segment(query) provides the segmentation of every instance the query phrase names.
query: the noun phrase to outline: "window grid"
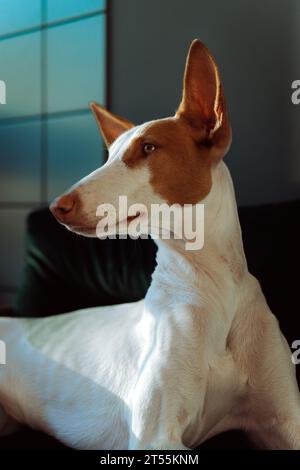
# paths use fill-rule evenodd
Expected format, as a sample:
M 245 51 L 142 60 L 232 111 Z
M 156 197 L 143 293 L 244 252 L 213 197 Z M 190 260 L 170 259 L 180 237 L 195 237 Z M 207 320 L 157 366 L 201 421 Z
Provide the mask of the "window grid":
M 109 39 L 110 14 L 109 1 L 106 2 L 106 8 L 98 9 L 92 11 L 53 21 L 47 22 L 47 0 L 40 0 L 41 4 L 41 23 L 32 27 L 24 28 L 0 35 L 0 42 L 12 39 L 32 33 L 41 32 L 40 66 L 41 70 L 41 112 L 35 114 L 0 118 L 0 124 L 3 125 L 17 124 L 23 122 L 31 122 L 37 120 L 41 122 L 41 130 L 40 179 L 40 202 L 14 202 L 0 201 L 0 209 L 7 208 L 26 208 L 43 206 L 48 204 L 48 140 L 47 125 L 48 119 L 62 117 L 82 116 L 90 114 L 90 110 L 86 108 L 82 108 L 70 110 L 47 112 L 47 69 L 48 65 L 47 56 L 47 36 L 46 32 L 50 29 L 106 14 L 106 104 L 109 105 L 109 75 L 108 50 L 110 42 Z
M 19 37 L 29 35 L 40 31 L 41 35 L 40 57 L 41 87 L 40 95 L 41 101 L 41 108 L 39 113 L 25 115 L 6 117 L 7 116 L 0 117 L 0 125 L 4 126 L 39 121 L 41 125 L 40 138 L 41 136 L 40 151 L 40 196 L 39 201 L 0 201 L 0 209 L 12 211 L 19 210 L 34 210 L 41 206 L 48 205 L 48 121 L 54 118 L 60 118 L 82 116 L 90 114 L 89 108 L 67 109 L 58 111 L 48 112 L 47 93 L 47 74 L 48 62 L 47 31 L 54 28 L 101 16 L 105 16 L 106 32 L 106 53 L 105 74 L 105 96 L 107 106 L 109 102 L 109 53 L 110 13 L 109 2 L 106 2 L 106 8 L 98 9 L 89 12 L 67 17 L 53 21 L 47 22 L 47 0 L 40 0 L 41 10 L 41 23 L 27 28 L 20 29 L 0 35 L 0 43 Z M 10 284 L 0 282 L 0 293 L 8 293 L 14 294 L 16 290 L 16 283 Z
M 42 20 L 40 25 L 32 26 L 34 27 L 25 28 L 8 33 L 0 35 L 0 41 L 12 39 L 21 36 L 49 29 L 55 27 L 65 25 L 70 23 L 87 19 L 103 14 L 106 14 L 108 11 L 108 9 L 98 9 L 88 13 L 85 13 L 66 18 L 65 19 L 57 20 L 51 22 L 47 22 L 46 17 L 46 12 L 47 8 L 45 0 L 41 0 L 42 6 Z

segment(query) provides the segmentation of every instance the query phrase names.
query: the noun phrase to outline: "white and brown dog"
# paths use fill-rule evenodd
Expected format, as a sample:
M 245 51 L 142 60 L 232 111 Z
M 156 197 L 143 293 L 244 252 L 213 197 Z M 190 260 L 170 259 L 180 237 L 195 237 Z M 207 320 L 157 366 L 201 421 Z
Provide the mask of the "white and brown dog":
M 130 204 L 141 202 L 147 207 L 154 203 L 205 205 L 205 242 L 203 250 L 185 251 L 183 239 L 158 240 L 157 264 L 150 287 L 144 300 L 128 304 L 88 309 L 45 319 L 19 319 L 1 318 L 0 337 L 7 344 L 7 365 L 0 366 L 0 431 L 2 435 L 12 432 L 21 423 L 45 431 L 71 447 L 86 449 L 182 449 L 193 448 L 218 433 L 231 429 L 246 430 L 259 446 L 275 449 L 300 449 L 300 400 L 290 350 L 267 304 L 258 282 L 248 271 L 244 254 L 234 192 L 229 172 L 222 159 L 231 144 L 231 132 L 217 66 L 207 48 L 196 39 L 190 48 L 185 71 L 183 97 L 176 116 L 136 126 L 93 103 L 92 109 L 109 149 L 109 159 L 105 165 L 88 176 L 52 204 L 51 209 L 56 218 L 71 230 L 87 236 L 96 236 L 96 207 L 103 202 L 118 206 L 118 195 L 126 195 Z M 109 230 L 113 233 L 129 218 L 125 215 Z

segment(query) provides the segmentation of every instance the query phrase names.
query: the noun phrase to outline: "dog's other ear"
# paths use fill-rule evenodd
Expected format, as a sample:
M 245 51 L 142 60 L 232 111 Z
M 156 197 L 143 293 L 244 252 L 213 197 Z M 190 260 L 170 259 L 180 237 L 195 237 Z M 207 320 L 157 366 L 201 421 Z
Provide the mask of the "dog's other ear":
M 186 118 L 194 128 L 206 126 L 211 131 L 218 128 L 222 122 L 222 104 L 220 101 L 220 91 L 221 86 L 219 74 L 216 64 L 212 56 L 204 44 L 196 39 L 191 43 L 186 62 L 183 87 L 183 96 L 177 114 Z
M 176 116 L 184 118 L 194 130 L 205 130 L 208 141 L 212 144 L 224 144 L 228 148 L 231 141 L 231 130 L 227 115 L 226 104 L 218 69 L 215 61 L 206 46 L 196 38 L 191 44 L 187 58 L 184 77 L 182 101 L 176 114 Z
M 93 102 L 89 105 L 94 115 L 102 135 L 108 149 L 112 143 L 123 133 L 133 127 L 135 127 L 133 123 L 112 113 L 97 103 Z

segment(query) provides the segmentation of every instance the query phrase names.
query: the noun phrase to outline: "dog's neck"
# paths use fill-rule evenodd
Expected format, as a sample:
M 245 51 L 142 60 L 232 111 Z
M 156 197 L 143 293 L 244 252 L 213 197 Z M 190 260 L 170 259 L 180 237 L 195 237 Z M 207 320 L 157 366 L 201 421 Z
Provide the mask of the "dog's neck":
M 173 285 L 187 283 L 192 287 L 193 282 L 202 272 L 207 273 L 212 277 L 222 274 L 237 280 L 247 273 L 247 265 L 244 253 L 240 227 L 234 191 L 230 174 L 225 164 L 221 162 L 212 172 L 213 183 L 210 193 L 202 202 L 204 206 L 204 247 L 199 250 L 186 250 L 186 239 L 156 240 L 158 246 L 157 261 L 157 267 L 153 275 L 153 283 L 158 286 L 163 280 Z

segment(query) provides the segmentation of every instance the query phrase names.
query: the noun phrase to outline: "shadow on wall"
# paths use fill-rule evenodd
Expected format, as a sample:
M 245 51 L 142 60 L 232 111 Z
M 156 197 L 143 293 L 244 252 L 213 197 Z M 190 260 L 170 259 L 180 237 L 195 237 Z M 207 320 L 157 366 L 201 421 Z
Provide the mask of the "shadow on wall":
M 291 103 L 291 82 L 300 77 L 299 41 L 300 7 L 298 0 L 283 1 L 279 0 L 239 0 L 215 1 L 199 0 L 154 0 L 150 2 L 137 0 L 115 0 L 112 5 L 112 107 L 115 112 L 138 122 L 173 114 L 180 99 L 183 68 L 187 49 L 192 39 L 197 37 L 207 44 L 217 59 L 223 80 L 233 128 L 233 145 L 226 159 L 234 180 L 239 204 L 257 204 L 284 200 L 300 197 L 300 141 L 297 130 L 300 125 L 300 108 Z

